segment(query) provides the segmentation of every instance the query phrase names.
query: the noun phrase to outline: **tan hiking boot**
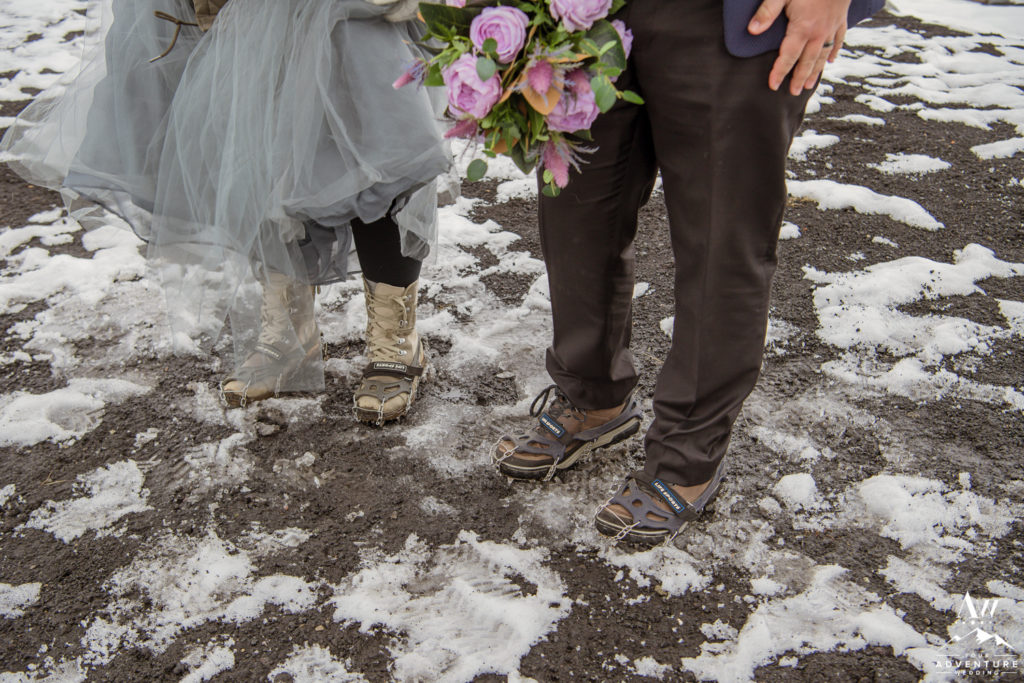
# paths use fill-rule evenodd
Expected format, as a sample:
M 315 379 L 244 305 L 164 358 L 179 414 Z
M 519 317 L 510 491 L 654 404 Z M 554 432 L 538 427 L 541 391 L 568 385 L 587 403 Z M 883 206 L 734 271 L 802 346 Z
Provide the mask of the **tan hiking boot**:
M 281 273 L 271 272 L 263 284 L 263 296 L 260 314 L 260 333 L 253 350 L 242 364 L 221 382 L 221 395 L 230 407 L 243 407 L 250 403 L 275 396 L 282 392 L 303 386 L 302 374 L 311 371 L 322 358 L 321 334 L 314 316 L 314 288 L 293 280 Z
M 354 395 L 355 416 L 358 420 L 379 425 L 401 417 L 407 413 L 414 399 L 418 385 L 427 364 L 427 359 L 423 345 L 415 329 L 418 281 L 404 288 L 369 281 L 364 278 L 367 315 L 366 352 L 370 360 L 359 387 Z

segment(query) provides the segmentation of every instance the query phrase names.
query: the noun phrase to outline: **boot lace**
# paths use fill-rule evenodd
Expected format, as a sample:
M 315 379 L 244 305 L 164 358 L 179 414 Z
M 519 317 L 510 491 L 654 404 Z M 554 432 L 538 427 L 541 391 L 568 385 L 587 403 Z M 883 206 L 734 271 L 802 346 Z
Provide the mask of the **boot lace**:
M 536 396 L 531 404 L 530 413 L 531 417 L 540 417 L 544 411 L 544 407 L 550 397 L 550 403 L 546 412 L 551 416 L 557 419 L 561 417 L 568 417 L 581 422 L 585 421 L 585 413 L 574 406 L 569 398 L 555 384 L 551 384 L 543 390 Z
M 410 314 L 406 296 L 400 295 L 387 297 L 375 295 L 369 298 L 368 352 L 371 358 L 407 363 L 411 360 L 404 357 L 409 353 L 399 346 L 405 343 L 408 332 L 408 321 Z

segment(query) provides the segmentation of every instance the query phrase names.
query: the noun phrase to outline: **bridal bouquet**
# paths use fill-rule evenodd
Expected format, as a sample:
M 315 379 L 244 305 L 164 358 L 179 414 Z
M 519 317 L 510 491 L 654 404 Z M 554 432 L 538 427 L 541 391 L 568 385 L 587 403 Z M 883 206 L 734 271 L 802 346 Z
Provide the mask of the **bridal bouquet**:
M 447 115 L 453 122 L 445 137 L 467 138 L 482 143 L 485 157 L 508 156 L 525 173 L 541 165 L 545 193 L 552 196 L 567 185 L 570 165 L 578 170 L 582 153 L 593 150 L 582 146 L 596 117 L 620 99 L 639 104 L 644 101 L 634 92 L 617 90 L 615 81 L 625 68 L 633 36 L 621 21 L 606 19 L 625 4 L 624 0 L 448 0 L 446 4 L 420 3 L 420 15 L 428 28 L 423 47 L 433 56 L 416 64 L 394 83 L 396 88 L 417 81 L 429 86 L 446 87 L 448 99 Z M 486 161 L 476 158 L 467 169 L 468 180 L 479 180 L 487 171 Z

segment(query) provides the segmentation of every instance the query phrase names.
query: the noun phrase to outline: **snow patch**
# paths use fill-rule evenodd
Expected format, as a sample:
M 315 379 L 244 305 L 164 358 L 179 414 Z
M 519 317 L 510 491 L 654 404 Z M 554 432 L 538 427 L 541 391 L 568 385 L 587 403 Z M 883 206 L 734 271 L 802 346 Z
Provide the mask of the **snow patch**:
M 181 632 L 214 621 L 241 623 L 257 618 L 267 605 L 275 605 L 286 612 L 295 613 L 311 609 L 316 601 L 316 586 L 297 577 L 282 575 L 256 576 L 255 555 L 221 538 L 211 529 L 204 537 L 196 539 L 167 532 L 161 534 L 126 567 L 115 572 L 104 586 L 113 598 L 104 611 L 105 616 L 96 616 L 89 622 L 82 642 L 88 651 L 85 659 L 88 664 L 106 664 L 122 648 L 142 647 L 158 654 L 166 650 Z
M 34 511 L 27 522 L 18 528 L 34 528 L 49 532 L 67 544 L 92 529 L 102 534 L 126 515 L 140 513 L 153 509 L 147 503 L 149 491 L 143 488 L 144 476 L 134 461 L 128 460 L 105 466 L 77 478 L 76 488 L 86 490 L 87 496 L 66 501 L 48 501 L 40 508 Z
M 927 642 L 924 637 L 902 621 L 896 613 L 876 596 L 844 578 L 845 569 L 832 565 L 818 567 L 808 588 L 797 595 L 763 603 L 749 617 L 736 639 L 720 643 L 704 642 L 697 658 L 683 658 L 683 668 L 693 672 L 699 680 L 719 680 L 742 681 L 753 680 L 756 667 L 772 663 L 781 655 L 790 651 L 802 654 L 834 650 L 859 650 L 871 645 L 890 646 L 898 656 L 911 647 L 925 646 Z
M 779 235 L 779 239 L 782 240 L 795 239 L 801 237 L 801 232 L 799 226 L 787 221 L 782 224 Z
M 105 406 L 109 403 L 120 403 L 129 398 L 148 393 L 152 389 L 126 380 L 112 379 L 72 379 L 66 388 L 58 389 L 44 394 L 34 394 L 24 391 L 18 391 L 0 397 L 0 446 L 29 446 L 45 441 L 57 443 L 67 443 L 75 441 L 97 427 L 101 420 Z
M 939 315 L 915 316 L 900 312 L 897 308 L 920 300 L 984 292 L 975 283 L 990 277 L 1008 278 L 1024 274 L 1024 264 L 1010 263 L 997 259 L 991 250 L 971 243 L 955 253 L 953 263 L 943 263 L 919 257 L 908 257 L 874 264 L 861 271 L 831 274 L 804 267 L 805 277 L 819 285 L 813 293 L 820 324 L 818 335 L 822 340 L 839 348 L 882 349 L 899 357 L 916 356 L 925 364 L 934 364 L 946 356 L 976 349 L 987 341 L 1007 337 L 1009 331 L 956 317 Z
M 659 590 L 670 595 L 683 595 L 690 591 L 704 590 L 710 583 L 710 577 L 700 571 L 698 561 L 686 551 L 671 546 L 659 546 L 640 552 L 625 552 L 615 547 L 605 547 L 600 550 L 600 557 L 612 566 L 628 569 L 630 578 L 641 588 L 650 587 L 652 580 L 657 581 Z
M 793 197 L 816 202 L 820 210 L 853 209 L 859 213 L 873 215 L 886 215 L 894 220 L 915 227 L 931 231 L 945 227 L 916 202 L 905 198 L 880 194 L 866 187 L 844 184 L 829 180 L 809 180 L 805 181 L 789 180 L 788 185 L 789 194 Z
M 181 679 L 180 683 L 200 683 L 209 680 L 218 674 L 233 668 L 235 664 L 235 656 L 232 648 L 235 642 L 230 638 L 223 644 L 211 643 L 201 648 L 192 649 L 180 662 L 188 668 L 188 674 Z
M 42 584 L 37 582 L 15 585 L 0 583 L 0 616 L 9 619 L 20 617 L 24 615 L 25 609 L 37 603 L 39 599 Z
M 996 503 L 968 490 L 950 490 L 940 481 L 917 476 L 881 474 L 862 482 L 854 488 L 869 513 L 881 522 L 880 536 L 898 541 L 904 549 L 922 547 L 936 553 L 946 562 L 961 561 L 968 553 L 976 550 L 975 544 L 965 535 L 971 528 L 993 538 L 1004 536 L 1020 511 L 1009 505 Z
M 363 675 L 349 671 L 351 664 L 350 660 L 343 661 L 334 657 L 329 649 L 315 644 L 294 647 L 292 652 L 286 660 L 268 674 L 268 681 L 276 681 L 281 674 L 287 674 L 294 683 L 360 683 L 367 680 Z
M 518 671 L 520 659 L 570 611 L 571 602 L 565 595 L 565 586 L 560 577 L 542 564 L 546 554 L 540 549 L 525 550 L 480 539 L 475 533 L 461 530 L 456 543 L 432 549 L 414 535 L 409 537 L 403 550 L 394 555 L 366 557 L 363 569 L 336 586 L 332 600 L 335 621 L 359 624 L 361 632 L 368 632 L 377 624 L 397 634 L 390 648 L 394 657 L 392 675 L 399 680 L 464 681 L 485 673 L 508 675 Z M 523 579 L 532 584 L 530 591 L 523 590 L 517 582 Z
M 6 506 L 7 501 L 13 498 L 16 493 L 16 484 L 8 484 L 0 489 L 0 507 Z
M 856 123 L 873 126 L 881 126 L 886 124 L 886 120 L 879 117 L 873 117 L 860 114 L 848 114 L 848 115 L 837 117 L 833 117 L 833 120 L 844 121 L 852 123 Z
M 778 498 L 792 511 L 809 510 L 815 510 L 825 507 L 812 475 L 805 473 L 797 473 L 784 476 L 773 486 L 773 493 Z
M 920 154 L 888 153 L 885 161 L 875 164 L 868 164 L 868 166 L 888 175 L 910 174 L 919 175 L 945 170 L 951 167 L 950 162 Z
M 813 130 L 806 130 L 794 139 L 790 148 L 789 157 L 791 159 L 802 161 L 806 160 L 808 153 L 812 151 L 826 148 L 838 143 L 840 139 L 838 136 L 830 134 L 820 134 Z
M 672 665 L 661 664 L 651 656 L 646 656 L 633 661 L 632 667 L 636 674 L 642 677 L 655 678 L 662 681 L 666 675 L 672 673 L 673 669 Z
M 983 160 L 1009 158 L 1013 157 L 1024 150 L 1024 137 L 1019 137 L 975 146 L 970 149 L 978 158 Z

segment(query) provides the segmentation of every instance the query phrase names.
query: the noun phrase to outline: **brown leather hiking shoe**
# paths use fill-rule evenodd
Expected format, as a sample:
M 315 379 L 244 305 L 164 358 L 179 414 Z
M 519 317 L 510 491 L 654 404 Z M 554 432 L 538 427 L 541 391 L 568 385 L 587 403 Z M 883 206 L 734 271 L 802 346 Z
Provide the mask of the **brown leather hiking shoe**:
M 492 461 L 504 475 L 520 479 L 551 479 L 557 471 L 569 468 L 590 452 L 625 440 L 639 431 L 642 414 L 638 401 L 632 396 L 622 405 L 607 409 L 583 411 L 575 407 L 556 385 L 550 385 L 535 398 L 529 413 L 540 420 L 538 425 L 530 432 L 514 436 L 504 435 L 492 452 Z M 544 403 L 554 394 L 546 410 Z

